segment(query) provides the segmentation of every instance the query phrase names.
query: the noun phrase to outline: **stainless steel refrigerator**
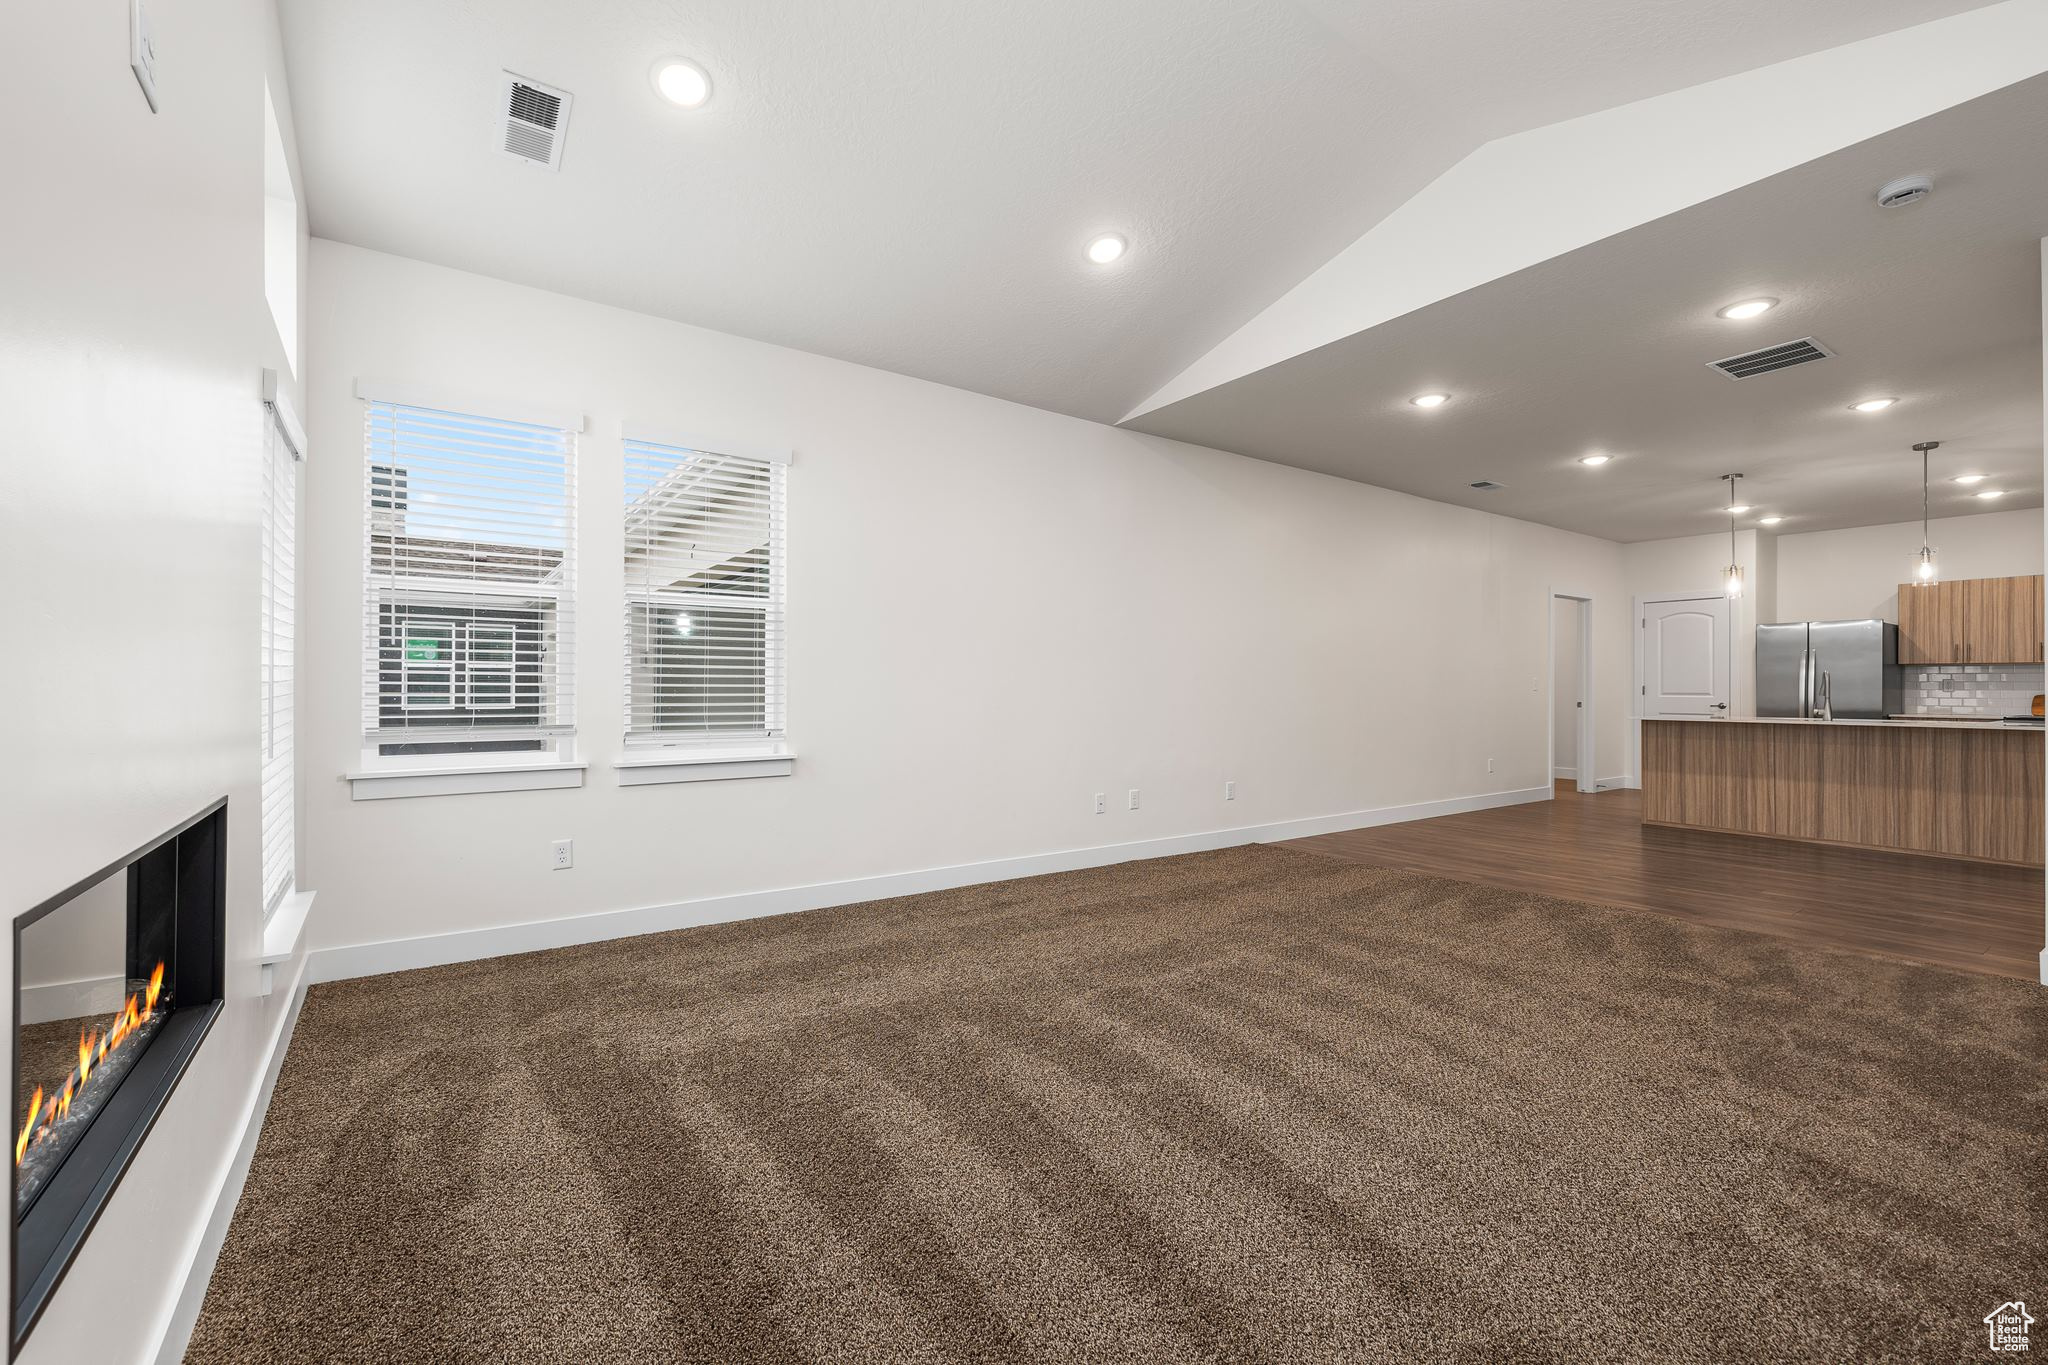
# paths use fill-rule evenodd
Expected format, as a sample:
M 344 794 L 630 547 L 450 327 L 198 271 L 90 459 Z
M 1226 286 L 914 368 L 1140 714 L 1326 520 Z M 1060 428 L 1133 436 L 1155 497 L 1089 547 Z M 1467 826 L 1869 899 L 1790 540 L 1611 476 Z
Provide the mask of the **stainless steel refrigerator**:
M 1821 676 L 1825 672 L 1832 697 L 1832 714 L 1837 719 L 1881 719 L 1902 713 L 1902 671 L 1897 661 L 1897 626 L 1878 619 L 1758 625 L 1756 632 L 1756 706 L 1758 716 L 1797 717 L 1814 715 L 1820 706 Z

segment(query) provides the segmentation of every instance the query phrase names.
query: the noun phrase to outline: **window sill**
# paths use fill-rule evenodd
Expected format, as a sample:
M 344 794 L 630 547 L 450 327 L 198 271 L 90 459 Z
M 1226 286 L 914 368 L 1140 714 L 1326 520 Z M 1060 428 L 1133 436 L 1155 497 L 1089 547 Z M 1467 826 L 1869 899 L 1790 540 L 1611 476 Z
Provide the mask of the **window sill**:
M 792 774 L 796 754 L 786 751 L 740 750 L 716 750 L 694 751 L 652 751 L 613 763 L 618 786 L 633 786 L 787 776 Z
M 264 925 L 260 977 L 261 994 L 268 996 L 274 990 L 276 968 L 287 961 L 296 953 L 303 938 L 305 925 L 316 894 L 311 891 L 298 891 L 282 899 L 272 912 Z
M 345 774 L 354 801 L 581 787 L 587 763 L 542 763 L 531 764 L 361 771 Z

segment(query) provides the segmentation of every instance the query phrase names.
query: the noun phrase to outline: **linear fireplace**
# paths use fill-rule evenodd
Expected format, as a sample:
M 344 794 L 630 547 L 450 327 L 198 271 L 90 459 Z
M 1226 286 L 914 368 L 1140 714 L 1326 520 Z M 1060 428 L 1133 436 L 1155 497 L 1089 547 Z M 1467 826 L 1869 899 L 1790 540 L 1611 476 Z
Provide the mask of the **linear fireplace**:
M 14 919 L 14 1108 L 11 1192 L 14 1213 L 9 1358 L 21 1347 L 223 1006 L 226 803 L 223 799 L 123 859 Z

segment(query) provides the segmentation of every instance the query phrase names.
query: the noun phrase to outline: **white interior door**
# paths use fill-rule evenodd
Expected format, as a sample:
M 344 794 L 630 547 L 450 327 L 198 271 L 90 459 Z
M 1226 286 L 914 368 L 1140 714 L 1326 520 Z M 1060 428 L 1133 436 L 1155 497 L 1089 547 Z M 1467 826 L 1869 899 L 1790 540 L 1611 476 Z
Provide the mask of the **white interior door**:
M 1577 601 L 1561 596 L 1553 596 L 1552 603 L 1553 778 L 1577 777 L 1580 696 Z
M 1593 600 L 1559 593 L 1551 598 L 1552 688 L 1551 779 L 1572 778 L 1577 791 L 1588 794 L 1599 789 L 1594 767 L 1594 735 L 1591 680 L 1593 676 Z
M 1646 717 L 1724 717 L 1729 714 L 1731 697 L 1730 604 L 1726 595 L 1714 594 L 1691 598 L 1646 602 L 1641 626 L 1643 671 L 1642 714 Z

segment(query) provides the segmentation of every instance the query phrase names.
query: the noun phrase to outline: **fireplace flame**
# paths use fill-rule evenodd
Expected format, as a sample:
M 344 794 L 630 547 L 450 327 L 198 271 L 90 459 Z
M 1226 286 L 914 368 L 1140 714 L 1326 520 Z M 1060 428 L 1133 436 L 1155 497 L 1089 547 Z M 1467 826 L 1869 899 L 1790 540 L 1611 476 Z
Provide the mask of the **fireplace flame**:
M 16 1165 L 22 1164 L 30 1147 L 49 1135 L 54 1125 L 69 1114 L 74 1097 L 80 1093 L 91 1074 L 102 1066 L 109 1055 L 153 1019 L 160 999 L 166 965 L 159 961 L 142 990 L 128 996 L 106 1030 L 81 1030 L 77 1051 L 77 1064 L 63 1082 L 60 1089 L 46 1100 L 43 1086 L 34 1088 L 15 1146 Z
M 16 1142 L 16 1160 L 18 1166 L 23 1159 L 27 1148 L 36 1129 L 38 1114 L 42 1104 L 43 1092 L 41 1086 L 36 1086 L 28 1108 L 27 1118 Z

